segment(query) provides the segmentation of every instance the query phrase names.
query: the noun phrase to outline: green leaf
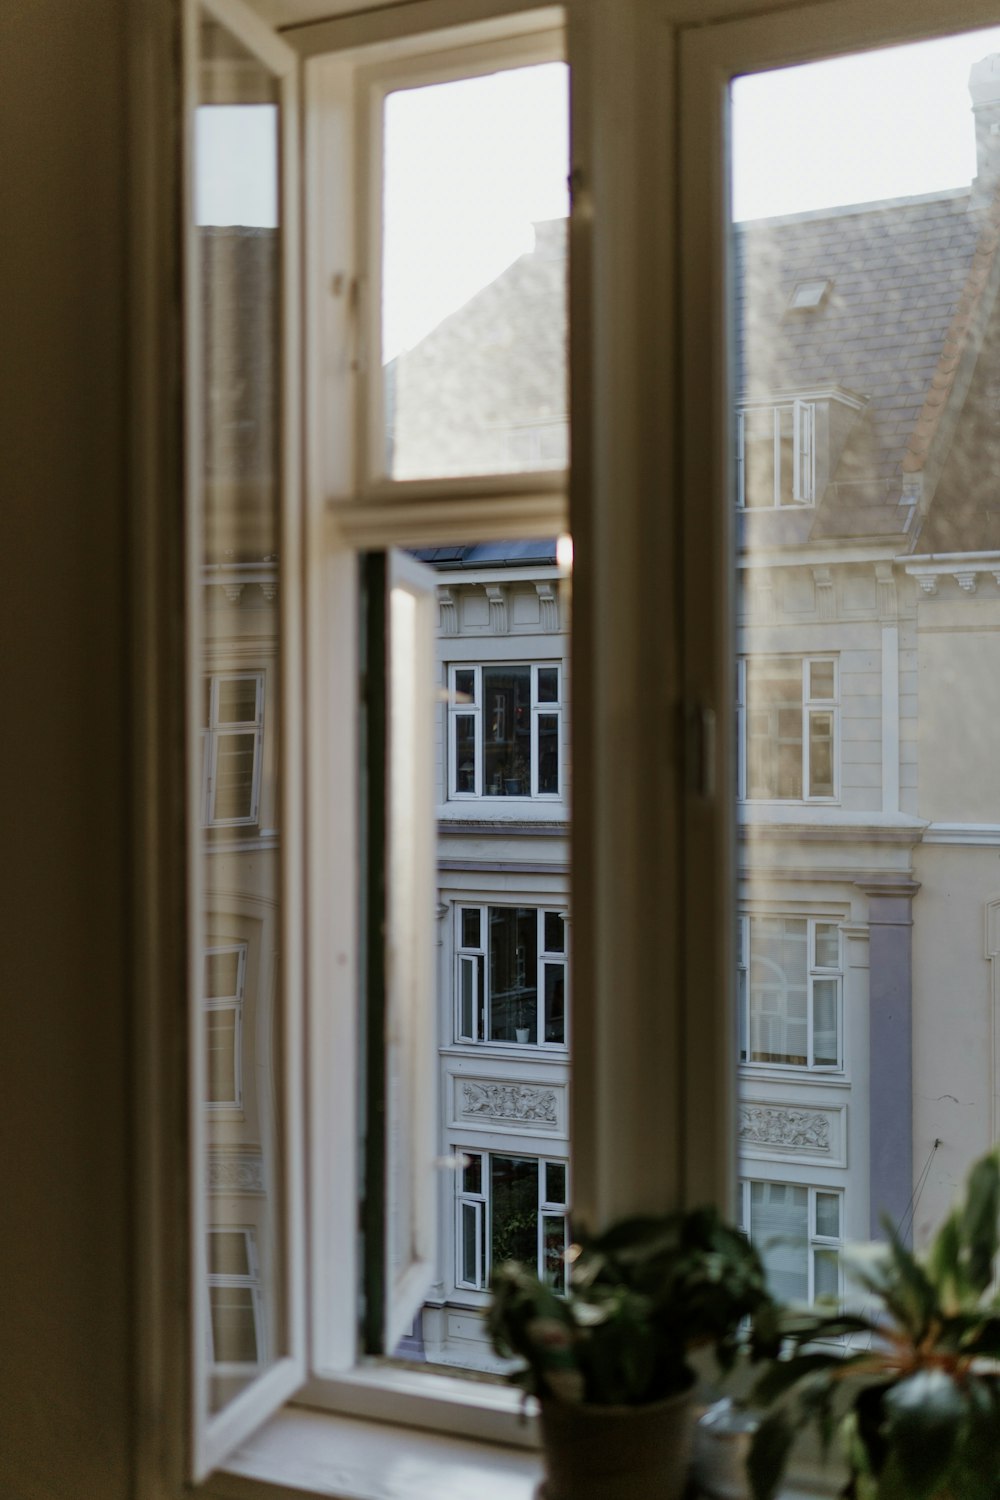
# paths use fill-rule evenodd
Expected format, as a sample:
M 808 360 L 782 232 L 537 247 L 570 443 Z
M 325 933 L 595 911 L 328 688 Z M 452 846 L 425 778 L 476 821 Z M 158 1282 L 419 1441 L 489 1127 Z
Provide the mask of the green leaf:
M 885 1435 L 890 1453 L 884 1477 L 886 1500 L 896 1500 L 898 1473 L 898 1494 L 906 1500 L 925 1500 L 932 1496 L 946 1477 L 953 1460 L 956 1442 L 969 1413 L 969 1400 L 953 1379 L 944 1371 L 932 1369 L 921 1371 L 891 1386 L 884 1394 Z M 883 1486 L 880 1482 L 879 1496 L 882 1500 Z
M 787 1359 L 775 1361 L 753 1388 L 750 1404 L 765 1406 L 770 1405 L 806 1376 L 830 1369 L 838 1369 L 867 1356 L 843 1357 L 840 1353 L 818 1351 L 800 1355 Z
M 970 1284 L 977 1297 L 985 1291 L 993 1278 L 993 1264 L 998 1248 L 998 1231 L 1000 1227 L 1000 1159 L 995 1152 L 980 1159 L 973 1167 L 968 1178 L 965 1201 L 961 1211 L 961 1230 L 967 1253 L 967 1273 Z
M 754 1436 L 747 1462 L 747 1473 L 751 1486 L 754 1500 L 773 1500 L 781 1482 L 796 1430 L 782 1410 L 770 1415 L 760 1426 Z

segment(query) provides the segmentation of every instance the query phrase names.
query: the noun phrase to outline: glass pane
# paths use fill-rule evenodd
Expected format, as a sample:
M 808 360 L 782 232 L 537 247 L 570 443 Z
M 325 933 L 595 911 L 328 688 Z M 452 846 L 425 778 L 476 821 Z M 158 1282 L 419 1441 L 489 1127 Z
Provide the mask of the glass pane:
M 808 1008 L 808 926 L 806 920 L 754 917 L 750 921 L 750 1061 L 803 1065 L 807 1064 Z
M 234 1102 L 238 1099 L 236 1049 L 237 1017 L 235 1008 L 224 1007 L 206 1011 L 207 1049 L 207 1101 L 214 1103 Z
M 568 153 L 568 90 L 565 64 L 550 63 L 389 93 L 384 108 L 382 359 L 385 426 L 382 447 L 387 475 L 395 479 L 520 472 L 563 468 L 567 459 L 566 350 L 566 236 Z
M 457 702 L 466 702 L 470 704 L 475 704 L 475 670 L 457 669 L 455 673 L 455 696 Z
M 839 928 L 836 924 L 824 923 L 817 923 L 815 929 L 815 963 L 818 968 L 839 968 L 840 958 Z
M 209 1233 L 208 1240 L 210 1274 L 236 1276 L 248 1276 L 250 1272 L 247 1235 L 242 1231 L 224 1231 L 216 1230 Z
M 744 413 L 743 442 L 744 504 L 748 507 L 773 507 L 775 503 L 774 485 L 775 473 L 774 412 L 770 407 L 763 410 L 749 410 Z
M 751 1214 L 750 1237 L 761 1255 L 773 1294 L 784 1301 L 805 1301 L 808 1297 L 808 1189 L 790 1184 L 751 1182 Z
M 483 667 L 484 733 L 484 794 L 490 796 L 529 796 L 531 792 L 531 668 L 521 667 Z
M 549 1162 L 545 1166 L 545 1201 L 551 1203 L 566 1203 L 566 1168 L 565 1163 Z
M 816 1192 L 816 1231 L 817 1235 L 836 1239 L 840 1237 L 840 1196 L 832 1193 Z
M 254 724 L 255 732 L 212 731 L 207 827 L 192 830 L 202 857 L 203 928 L 224 952 L 207 955 L 207 994 L 236 996 L 242 949 L 242 1080 L 236 1075 L 236 1008 L 207 1010 L 206 1102 L 235 1100 L 242 1084 L 241 1111 L 205 1111 L 205 1215 L 209 1231 L 237 1220 L 247 1232 L 209 1232 L 209 1270 L 234 1274 L 233 1257 L 242 1246 L 239 1274 L 250 1275 L 246 1248 L 251 1234 L 256 1251 L 253 1286 L 208 1286 L 211 1328 L 208 1402 L 216 1412 L 246 1388 L 257 1369 L 287 1354 L 282 1231 L 284 1204 L 280 1152 L 281 1074 L 274 1048 L 279 1026 L 280 853 L 276 842 L 281 792 L 277 774 L 280 638 L 276 598 L 279 583 L 281 323 L 279 273 L 281 231 L 278 211 L 279 93 L 277 80 L 226 28 L 205 14 L 200 34 L 199 101 L 195 119 L 195 185 L 204 431 L 200 502 L 201 637 L 192 653 L 190 669 L 202 697 L 206 678 L 215 682 L 213 725 Z M 258 716 L 258 677 L 264 685 L 264 718 Z
M 462 1192 L 469 1194 L 481 1194 L 483 1190 L 482 1181 L 482 1157 L 478 1154 L 466 1154 L 462 1182 Z
M 802 670 L 800 661 L 788 659 L 749 658 L 746 671 L 747 725 L 747 795 L 751 798 L 799 799 L 802 795 Z
M 834 792 L 833 751 L 833 717 L 831 713 L 811 711 L 809 715 L 810 744 L 809 749 L 810 780 L 809 795 L 832 797 Z
M 813 1253 L 814 1275 L 814 1295 L 816 1300 L 822 1299 L 839 1300 L 840 1289 L 839 1284 L 839 1253 L 831 1249 L 816 1249 Z
M 544 1021 L 546 1042 L 561 1044 L 565 1042 L 565 1010 L 566 1006 L 565 985 L 565 966 L 561 964 L 547 964 L 543 964 L 544 987 Z
M 565 939 L 565 922 L 563 914 L 558 912 L 544 912 L 544 948 L 546 952 L 555 953 L 564 951 Z
M 794 504 L 794 457 L 793 412 L 790 407 L 783 407 L 778 409 L 778 447 L 777 451 L 779 468 L 778 483 L 778 497 L 780 506 Z
M 537 912 L 530 908 L 491 908 L 489 912 L 489 993 L 490 1019 L 489 1033 L 492 1040 L 524 1043 L 537 1041 Z
M 522 1261 L 532 1268 L 538 1265 L 538 1176 L 539 1164 L 537 1160 L 494 1155 L 490 1157 L 491 1175 L 491 1263 L 493 1268 L 508 1260 Z
M 221 724 L 254 722 L 256 718 L 257 687 L 255 679 L 240 679 L 224 678 L 219 681 L 217 699 L 217 721 Z
M 540 668 L 537 673 L 538 685 L 538 699 L 539 703 L 558 702 L 558 670 L 554 668 Z
M 455 716 L 456 792 L 474 795 L 476 790 L 476 728 L 477 718 L 473 715 L 460 714 Z
M 813 985 L 813 1003 L 814 1007 L 813 1040 L 814 1061 L 817 1066 L 836 1066 L 839 1060 L 838 1029 L 838 1003 L 839 981 L 831 979 L 827 980 L 815 979 Z
M 815 699 L 824 699 L 833 700 L 835 693 L 835 667 L 833 661 L 811 662 L 809 666 L 810 680 L 810 698 Z
M 557 795 L 559 791 L 559 718 L 555 715 L 538 715 L 538 795 Z
M 462 927 L 462 934 L 461 939 L 463 947 L 477 949 L 482 946 L 481 937 L 481 913 L 479 908 L 463 908 L 461 917 Z
M 542 1275 L 545 1281 L 556 1290 L 561 1292 L 565 1290 L 568 1270 L 564 1256 L 568 1241 L 565 1215 L 544 1214 L 542 1218 Z
M 475 1020 L 477 993 L 476 977 L 479 966 L 479 959 L 463 957 L 460 961 L 460 981 L 461 989 L 460 1012 L 460 1032 L 463 1037 L 472 1038 L 475 1034 Z

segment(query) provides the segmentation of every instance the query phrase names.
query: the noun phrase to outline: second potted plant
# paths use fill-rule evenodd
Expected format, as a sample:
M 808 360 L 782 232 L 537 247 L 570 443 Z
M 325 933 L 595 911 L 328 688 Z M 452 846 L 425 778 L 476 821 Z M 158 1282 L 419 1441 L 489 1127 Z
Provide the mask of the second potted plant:
M 756 1326 L 767 1327 L 770 1304 L 760 1260 L 741 1233 L 723 1223 L 713 1209 L 705 1209 L 658 1218 L 633 1218 L 570 1248 L 566 1295 L 520 1264 L 507 1262 L 495 1272 L 488 1326 L 497 1354 L 520 1356 L 526 1364 L 509 1377 L 539 1400 L 546 1462 L 545 1500 L 630 1500 L 638 1496 L 678 1500 L 687 1481 L 693 1409 L 690 1395 L 695 1379 L 689 1356 L 698 1346 L 710 1345 L 724 1370 L 734 1362 L 742 1321 L 754 1315 Z

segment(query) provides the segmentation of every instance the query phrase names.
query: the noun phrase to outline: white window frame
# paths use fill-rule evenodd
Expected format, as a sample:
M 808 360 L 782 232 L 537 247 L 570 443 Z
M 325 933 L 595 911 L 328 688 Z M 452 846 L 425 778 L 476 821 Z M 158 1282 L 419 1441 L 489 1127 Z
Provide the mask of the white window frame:
M 806 1248 L 807 1264 L 807 1299 L 809 1303 L 815 1302 L 815 1259 L 817 1251 L 834 1250 L 838 1253 L 838 1300 L 842 1305 L 844 1296 L 844 1277 L 842 1263 L 839 1258 L 845 1243 L 844 1237 L 845 1193 L 843 1188 L 836 1186 L 818 1185 L 753 1174 L 741 1178 L 738 1184 L 739 1221 L 750 1242 L 754 1242 L 751 1217 L 751 1187 L 752 1183 L 789 1188 L 808 1187 L 808 1218 Z M 838 1220 L 840 1232 L 837 1237 L 820 1235 L 817 1231 L 817 1194 L 830 1195 L 838 1200 Z
M 833 805 L 841 800 L 841 751 L 840 662 L 837 653 L 791 654 L 767 651 L 758 653 L 745 653 L 737 659 L 737 687 L 736 724 L 738 755 L 738 799 L 745 802 L 786 804 L 798 802 Z M 802 796 L 798 798 L 773 796 L 753 797 L 748 796 L 749 708 L 747 697 L 747 663 L 752 660 L 800 661 L 801 665 Z M 811 727 L 813 718 L 826 713 L 831 716 L 831 755 L 833 778 L 833 794 L 812 794 L 809 789 L 811 782 Z M 811 667 L 832 664 L 834 688 L 831 698 L 814 697 L 811 693 Z
M 456 1043 L 505 1049 L 526 1045 L 536 1051 L 565 1053 L 569 1046 L 569 991 L 568 932 L 565 909 L 553 905 L 539 906 L 529 903 L 480 902 L 456 900 L 454 910 L 455 954 L 454 983 L 454 1036 Z M 537 939 L 536 974 L 535 1038 L 526 1042 L 497 1040 L 490 1037 L 491 1021 L 490 967 L 489 956 L 490 910 L 535 910 Z M 559 1043 L 545 1039 L 544 984 L 546 966 L 562 968 L 563 974 L 564 1012 L 564 1038 Z M 559 917 L 563 926 L 564 945 L 562 950 L 548 950 L 545 946 L 545 918 L 549 915 Z M 463 1027 L 463 974 L 470 968 L 473 974 L 474 992 L 472 1027 L 468 1030 Z M 479 919 L 480 943 L 477 947 L 463 943 L 463 913 L 477 911 Z M 482 993 L 482 1025 L 480 1019 L 478 996 Z
M 736 463 L 737 467 L 737 506 L 748 511 L 774 509 L 790 510 L 815 506 L 816 496 L 815 434 L 816 430 L 816 402 L 795 398 L 790 401 L 779 401 L 772 404 L 747 403 L 737 411 Z M 771 506 L 748 506 L 746 502 L 746 418 L 749 413 L 772 412 L 773 424 L 773 490 Z M 790 412 L 792 419 L 792 499 L 788 502 L 783 501 L 781 491 L 782 469 L 782 448 L 781 415 Z
M 248 947 L 247 942 L 221 942 L 212 944 L 205 950 L 206 970 L 208 959 L 217 954 L 237 954 L 237 978 L 234 995 L 228 996 L 208 996 L 206 983 L 203 1004 L 207 1027 L 209 1015 L 230 1011 L 233 1015 L 233 1044 L 234 1098 L 226 1100 L 210 1098 L 206 1087 L 205 1108 L 212 1112 L 240 1109 L 243 1103 L 242 1070 L 242 1038 Z M 210 1083 L 210 1070 L 206 1068 L 206 1084 Z
M 216 1234 L 237 1234 L 243 1236 L 248 1266 L 248 1274 L 207 1272 L 210 1306 L 212 1289 L 248 1289 L 251 1293 L 251 1303 L 253 1316 L 256 1356 L 255 1361 L 217 1361 L 215 1355 L 213 1321 L 210 1313 L 207 1321 L 208 1357 L 210 1371 L 213 1376 L 237 1375 L 244 1377 L 249 1369 L 261 1369 L 267 1363 L 266 1324 L 261 1303 L 260 1269 L 257 1251 L 256 1235 L 253 1229 L 216 1223 L 207 1229 L 208 1238 Z
M 492 805 L 505 805 L 520 800 L 563 802 L 563 669 L 560 660 L 534 660 L 479 663 L 456 662 L 448 664 L 448 795 L 450 800 L 459 801 L 483 800 Z M 483 668 L 529 667 L 530 671 L 530 698 L 531 730 L 529 788 L 526 792 L 491 796 L 484 792 L 485 734 L 488 715 L 483 696 Z M 539 720 L 542 716 L 555 718 L 557 726 L 557 748 L 558 790 L 554 792 L 539 792 Z M 458 786 L 458 720 L 464 717 L 472 718 L 474 723 L 474 791 L 461 791 Z M 555 670 L 557 693 L 555 701 L 540 701 L 537 676 L 540 670 Z M 458 700 L 457 673 L 474 672 L 474 698 L 472 703 Z
M 207 674 L 206 679 L 209 686 L 209 721 L 203 732 L 202 820 L 205 827 L 215 828 L 254 826 L 259 822 L 260 792 L 263 742 L 264 676 L 263 671 L 220 671 Z M 253 736 L 253 759 L 250 806 L 247 815 L 233 818 L 220 818 L 215 815 L 219 742 L 228 735 Z M 218 700 L 222 684 L 237 681 L 255 683 L 255 714 L 253 720 L 219 723 L 218 718 Z
M 740 1055 L 741 1070 L 751 1073 L 776 1069 L 793 1073 L 838 1074 L 844 1071 L 844 980 L 843 937 L 837 917 L 808 915 L 793 911 L 752 910 L 741 914 L 738 919 L 738 944 Z M 752 1033 L 752 1002 L 750 989 L 751 941 L 751 922 L 762 917 L 807 922 L 807 1060 L 805 1064 L 753 1061 L 749 1057 L 749 1040 Z M 837 1061 L 831 1065 L 814 1062 L 814 990 L 817 981 L 836 983 L 836 1001 Z M 818 926 L 838 927 L 838 963 L 837 967 L 821 966 L 816 961 L 816 931 Z
M 559 1216 L 563 1221 L 564 1249 L 569 1245 L 568 1224 L 572 1208 L 569 1160 L 551 1155 L 543 1156 L 517 1149 L 493 1147 L 488 1149 L 466 1144 L 452 1147 L 452 1155 L 464 1165 L 456 1172 L 454 1262 L 454 1286 L 457 1291 L 488 1292 L 493 1270 L 492 1243 L 493 1218 L 491 1160 L 493 1156 L 538 1161 L 538 1196 L 536 1210 L 536 1269 L 540 1279 L 544 1273 L 545 1220 Z M 463 1214 L 471 1209 L 475 1215 L 480 1238 L 477 1245 L 478 1277 L 472 1280 L 460 1278 L 460 1270 L 463 1260 Z M 549 1198 L 547 1191 L 549 1166 L 563 1167 L 565 1171 L 565 1202 L 559 1203 Z M 463 1171 L 474 1157 L 480 1161 L 480 1189 L 478 1193 L 464 1190 Z

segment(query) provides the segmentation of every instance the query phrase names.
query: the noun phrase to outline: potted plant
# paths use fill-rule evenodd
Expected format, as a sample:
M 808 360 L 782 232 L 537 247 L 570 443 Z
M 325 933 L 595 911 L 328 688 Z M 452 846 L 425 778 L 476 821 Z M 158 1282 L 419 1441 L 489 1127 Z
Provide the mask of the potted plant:
M 800 1430 L 815 1423 L 825 1448 L 838 1429 L 852 1478 L 843 1493 L 855 1500 L 1000 1500 L 1000 1300 L 994 1276 L 1000 1225 L 1000 1155 L 995 1151 L 972 1167 L 963 1200 L 947 1218 L 925 1255 L 913 1255 L 887 1223 L 888 1241 L 844 1252 L 848 1272 L 869 1300 L 863 1316 L 840 1317 L 816 1311 L 788 1316 L 786 1354 L 774 1362 L 756 1388 L 753 1399 L 773 1408 L 756 1433 L 747 1465 L 756 1500 L 769 1500 L 776 1493 L 791 1446 Z M 862 1334 L 864 1347 L 821 1348 L 820 1340 Z
M 517 1009 L 515 1016 L 515 1033 L 516 1041 L 520 1044 L 528 1044 L 532 1039 L 532 1029 L 528 1009 L 523 1003 Z
M 691 1392 L 696 1378 L 688 1358 L 698 1346 L 711 1345 L 723 1370 L 732 1367 L 743 1321 L 771 1306 L 760 1260 L 740 1232 L 725 1225 L 711 1208 L 657 1218 L 632 1218 L 570 1247 L 565 1295 L 521 1263 L 502 1264 L 495 1273 L 487 1324 L 495 1351 L 503 1357 L 518 1356 L 526 1363 L 509 1377 L 539 1401 L 546 1463 L 545 1500 L 635 1500 L 636 1496 L 677 1500 L 686 1484 L 693 1414 Z

